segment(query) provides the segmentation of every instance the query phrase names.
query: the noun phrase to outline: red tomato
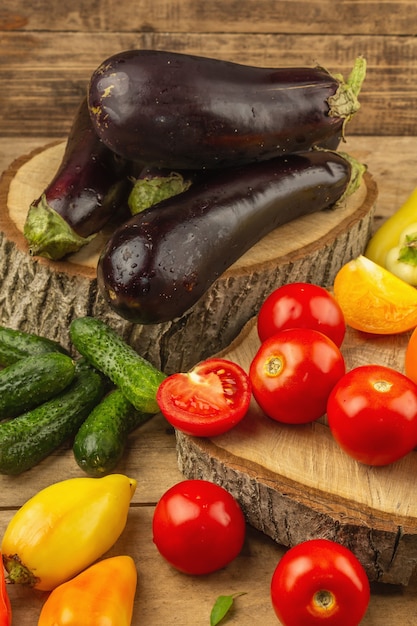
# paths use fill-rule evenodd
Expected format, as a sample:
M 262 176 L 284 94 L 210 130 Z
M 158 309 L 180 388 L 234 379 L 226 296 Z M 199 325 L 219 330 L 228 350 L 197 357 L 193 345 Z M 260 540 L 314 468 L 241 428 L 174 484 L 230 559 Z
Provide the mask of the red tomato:
M 160 554 L 175 568 L 187 574 L 198 575 L 208 574 L 224 567 L 237 557 L 243 546 L 245 535 L 245 520 L 240 506 L 230 493 L 222 487 L 208 481 L 195 479 L 182 481 L 170 488 L 160 499 L 155 509 L 153 519 L 153 540 Z
M 281 331 L 263 342 L 251 363 L 249 373 L 254 397 L 266 415 L 280 422 L 297 424 L 311 422 L 325 414 L 328 395 L 336 383 L 345 373 L 345 362 L 340 350 L 331 339 L 318 331 L 306 328 L 294 328 Z
M 350 456 L 365 464 L 379 466 L 391 463 L 406 455 L 417 445 L 417 385 L 410 379 L 398 371 L 382 365 L 364 365 L 352 369 L 336 385 L 329 397 L 327 411 L 329 426 L 337 442 Z
M 257 320 L 258 335 L 262 342 L 277 332 L 288 328 L 299 327 L 311 328 L 319 331 L 331 338 L 339 348 L 342 343 L 347 329 L 342 311 L 336 299 L 324 288 L 314 284 L 299 282 L 284 285 L 272 292 L 266 299 L 260 309 Z
M 161 411 L 168 421 L 176 428 L 192 436 L 210 437 L 222 434 L 237 424 L 245 415 L 248 409 L 251 397 L 251 386 L 248 374 L 237 364 L 228 360 L 216 358 L 211 358 L 200 363 L 187 373 L 177 373 L 167 377 L 158 388 L 157 401 Z
M 417 383 L 417 327 L 412 333 L 410 338 L 408 342 L 405 357 L 405 372 L 407 376 Z
M 278 618 L 284 626 L 315 626 L 321 624 L 328 626 L 357 626 L 366 613 L 370 598 L 370 586 L 365 570 L 354 554 L 344 546 L 326 539 L 313 539 L 299 544 L 287 551 L 278 563 L 271 580 L 271 598 L 273 607 Z

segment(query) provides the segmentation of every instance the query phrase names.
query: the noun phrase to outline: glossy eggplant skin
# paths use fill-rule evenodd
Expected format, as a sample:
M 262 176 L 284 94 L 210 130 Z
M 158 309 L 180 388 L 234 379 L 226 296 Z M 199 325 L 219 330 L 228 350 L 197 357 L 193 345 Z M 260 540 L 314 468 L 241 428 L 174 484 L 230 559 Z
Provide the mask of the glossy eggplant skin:
M 338 153 L 332 151 L 314 150 L 224 170 L 207 172 L 206 181 L 197 183 L 184 193 L 159 203 L 136 215 L 116 230 L 104 248 L 98 263 L 98 283 L 102 294 L 113 309 L 122 317 L 134 323 L 145 324 L 161 323 L 179 318 L 197 302 L 220 275 L 261 238 L 277 227 L 298 217 L 332 207 L 348 191 L 352 170 L 351 163 Z
M 133 160 L 141 159 L 150 166 L 180 169 L 216 168 L 269 159 L 283 154 L 308 150 L 315 145 L 335 149 L 342 135 L 345 122 L 356 111 L 357 102 L 343 114 L 331 109 L 329 98 L 335 98 L 342 81 L 321 68 L 260 68 L 219 60 L 184 54 L 150 50 L 128 50 L 115 55 L 103 62 L 91 76 L 88 92 L 89 109 L 96 132 L 107 146 L 125 158 Z
M 50 207 L 64 219 L 78 236 L 87 237 L 98 232 L 118 210 L 120 205 L 125 199 L 128 192 L 128 174 L 131 164 L 114 154 L 98 137 L 91 122 L 86 96 L 79 106 L 69 133 L 63 158 L 55 175 L 43 193 L 44 199 Z M 36 207 L 42 200 L 42 195 L 32 203 Z

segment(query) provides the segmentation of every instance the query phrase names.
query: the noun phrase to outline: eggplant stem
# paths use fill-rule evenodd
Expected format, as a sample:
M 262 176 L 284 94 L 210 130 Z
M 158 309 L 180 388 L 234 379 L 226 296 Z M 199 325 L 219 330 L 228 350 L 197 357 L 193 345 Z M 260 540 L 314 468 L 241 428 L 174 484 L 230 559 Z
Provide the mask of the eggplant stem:
M 338 117 L 343 119 L 342 137 L 344 134 L 344 128 L 351 118 L 360 108 L 360 103 L 358 99 L 366 74 L 366 59 L 360 55 L 356 60 L 353 68 L 346 82 L 341 74 L 337 74 L 333 76 L 339 81 L 339 86 L 334 95 L 328 98 L 329 112 L 329 117 Z
M 360 186 L 362 182 L 363 176 L 367 170 L 367 166 L 356 159 L 356 158 L 349 154 L 344 152 L 338 153 L 349 162 L 351 167 L 351 174 L 350 179 L 345 191 L 339 200 L 338 204 L 346 198 L 354 193 Z
M 91 241 L 94 235 L 85 238 L 78 235 L 60 215 L 50 207 L 44 194 L 43 194 L 39 202 L 31 204 L 24 226 L 24 234 L 29 246 L 29 253 L 33 256 L 40 256 L 54 260 L 61 258 L 66 255 L 77 251 L 82 247 Z

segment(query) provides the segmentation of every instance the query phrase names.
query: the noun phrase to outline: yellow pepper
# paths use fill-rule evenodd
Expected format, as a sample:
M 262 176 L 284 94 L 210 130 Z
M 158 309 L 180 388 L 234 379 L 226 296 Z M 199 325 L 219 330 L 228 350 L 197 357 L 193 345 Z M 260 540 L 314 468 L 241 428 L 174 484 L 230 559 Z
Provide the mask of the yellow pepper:
M 9 582 L 25 584 L 41 590 L 51 590 L 80 572 L 104 554 L 118 539 L 125 527 L 131 499 L 136 489 L 136 481 L 121 474 L 112 474 L 101 478 L 74 478 L 55 483 L 40 491 L 25 503 L 15 514 L 7 527 L 2 541 L 1 550 Z
M 364 255 L 379 265 L 391 271 L 404 280 L 413 284 L 414 278 L 414 267 L 417 266 L 417 256 L 414 252 L 416 238 L 413 240 L 411 236 L 415 234 L 414 226 L 417 221 L 417 187 L 398 210 L 379 227 L 368 243 Z M 411 266 L 411 276 L 410 273 L 410 268 L 406 266 Z
M 51 593 L 42 607 L 37 626 L 131 626 L 133 610 L 137 581 L 137 572 L 133 559 L 125 554 L 105 559 L 94 564 L 73 578 L 55 588 Z

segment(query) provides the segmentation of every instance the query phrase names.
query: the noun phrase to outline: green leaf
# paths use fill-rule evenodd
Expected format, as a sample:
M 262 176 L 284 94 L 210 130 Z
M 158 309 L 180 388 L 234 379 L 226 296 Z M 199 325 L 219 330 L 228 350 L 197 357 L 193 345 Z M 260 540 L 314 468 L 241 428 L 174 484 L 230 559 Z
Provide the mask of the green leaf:
M 234 602 L 234 599 L 242 595 L 245 595 L 245 591 L 231 595 L 220 595 L 216 600 L 213 606 L 210 616 L 210 626 L 217 626 L 224 618 L 232 607 Z

